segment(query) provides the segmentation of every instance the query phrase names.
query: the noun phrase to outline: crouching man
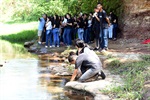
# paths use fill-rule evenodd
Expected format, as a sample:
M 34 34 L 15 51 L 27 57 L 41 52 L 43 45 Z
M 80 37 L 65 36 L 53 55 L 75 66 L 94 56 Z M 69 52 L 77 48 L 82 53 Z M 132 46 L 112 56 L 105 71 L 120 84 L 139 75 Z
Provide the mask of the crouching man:
M 70 81 L 74 81 L 75 79 L 76 78 L 77 78 L 79 72 L 81 72 L 81 74 L 78 80 L 80 82 L 84 82 L 89 79 L 93 77 L 94 76 L 99 75 L 99 72 L 103 71 L 102 70 L 102 62 L 101 64 L 100 60 L 96 59 L 96 57 L 93 57 L 91 54 L 91 56 L 85 53 L 83 53 L 78 56 L 74 54 L 70 54 L 68 57 L 68 59 L 71 64 L 75 64 L 75 69 L 72 76 Z M 104 74 L 104 77 L 102 77 L 103 80 L 105 76 Z

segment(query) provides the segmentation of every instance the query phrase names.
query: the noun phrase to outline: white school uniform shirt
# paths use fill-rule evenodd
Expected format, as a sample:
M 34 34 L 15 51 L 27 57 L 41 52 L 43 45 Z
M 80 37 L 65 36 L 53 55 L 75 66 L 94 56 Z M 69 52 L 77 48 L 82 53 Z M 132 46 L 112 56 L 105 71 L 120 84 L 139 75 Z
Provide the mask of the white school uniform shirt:
M 92 20 L 88 20 L 88 27 L 91 27 L 92 25 Z
M 46 22 L 46 27 L 47 25 L 46 30 L 51 30 L 52 28 L 52 22 L 50 20 L 47 24 Z
M 67 23 L 67 19 L 65 17 L 62 23 Z

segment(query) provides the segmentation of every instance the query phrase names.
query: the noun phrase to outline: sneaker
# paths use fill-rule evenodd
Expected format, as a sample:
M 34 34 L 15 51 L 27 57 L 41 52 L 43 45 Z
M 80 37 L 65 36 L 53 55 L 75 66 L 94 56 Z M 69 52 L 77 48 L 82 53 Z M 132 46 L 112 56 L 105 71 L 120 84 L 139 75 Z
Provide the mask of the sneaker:
M 59 45 L 56 46 L 59 47 Z
M 40 40 L 39 42 L 38 40 L 38 44 L 41 44 Z
M 118 38 L 113 38 L 114 41 L 118 40 L 116 39 Z
M 51 48 L 52 48 L 52 46 L 48 46 Z
M 107 51 L 108 49 L 108 47 L 103 48 Z
M 70 45 L 67 45 L 68 48 L 70 48 Z
M 99 71 L 99 73 L 103 80 L 104 79 L 106 78 L 106 76 L 102 70 L 100 73 Z
M 45 46 L 45 48 L 48 48 L 48 46 Z
M 95 47 L 94 49 L 95 51 L 100 49 L 97 48 L 99 47 Z
M 55 45 L 52 45 L 52 47 L 55 47 Z

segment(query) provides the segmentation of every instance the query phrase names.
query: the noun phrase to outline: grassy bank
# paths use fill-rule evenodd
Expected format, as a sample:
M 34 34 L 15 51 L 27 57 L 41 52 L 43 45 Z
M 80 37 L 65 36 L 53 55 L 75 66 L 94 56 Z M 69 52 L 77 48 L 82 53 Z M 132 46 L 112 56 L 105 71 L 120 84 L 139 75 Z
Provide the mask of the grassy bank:
M 0 44 L 1 42 L 0 49 L 0 60 L 7 59 L 18 58 L 22 57 L 20 58 L 26 58 L 34 56 L 27 52 L 28 51 L 24 48 L 23 44 L 24 42 L 29 41 L 35 39 L 37 39 L 37 22 L 18 22 L 16 23 L 0 23 L 1 30 L 0 31 Z
M 142 97 L 142 92 L 144 84 L 145 81 L 150 80 L 150 70 L 148 70 L 148 68 L 150 64 L 150 56 L 148 55 L 143 55 L 145 56 L 141 56 L 142 60 L 142 61 L 135 62 L 131 62 L 121 63 L 120 61 L 116 60 L 110 63 L 108 66 L 110 70 L 113 74 L 117 74 L 121 75 L 121 76 L 123 80 L 124 84 L 123 86 L 111 87 L 111 89 L 107 90 L 105 90 L 101 91 L 108 95 L 114 98 L 119 98 L 116 100 L 140 100 Z
M 19 22 L 15 23 L 0 23 L 1 28 L 0 33 L 0 38 L 3 40 L 10 41 L 8 42 L 15 43 L 23 43 L 23 42 L 31 40 L 37 38 L 37 22 Z

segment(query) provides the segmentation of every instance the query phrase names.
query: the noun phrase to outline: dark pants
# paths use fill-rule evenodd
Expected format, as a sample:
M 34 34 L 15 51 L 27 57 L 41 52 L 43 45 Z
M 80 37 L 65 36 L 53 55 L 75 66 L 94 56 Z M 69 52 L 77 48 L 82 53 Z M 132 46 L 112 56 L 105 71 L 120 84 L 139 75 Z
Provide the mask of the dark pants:
M 59 47 L 59 41 L 60 43 L 59 38 L 59 28 L 55 28 L 54 30 L 53 28 L 53 34 L 54 46 L 58 45 Z
M 46 42 L 46 31 L 43 31 L 42 34 L 41 38 L 42 36 L 42 41 L 40 42 Z
M 117 31 L 118 25 L 117 24 L 113 24 L 113 38 L 117 38 Z
M 51 47 L 52 45 L 53 39 L 53 35 L 52 30 L 46 30 L 46 46 L 50 45 Z M 50 43 L 50 44 L 49 45 L 49 43 Z
M 100 48 L 100 40 L 99 36 L 100 32 L 100 28 L 99 27 L 95 27 L 94 32 L 96 45 L 96 48 Z
M 63 36 L 64 44 L 69 45 L 71 45 L 71 40 L 72 42 L 71 37 L 71 28 L 66 28 L 65 27 Z

